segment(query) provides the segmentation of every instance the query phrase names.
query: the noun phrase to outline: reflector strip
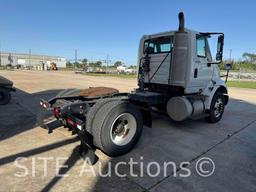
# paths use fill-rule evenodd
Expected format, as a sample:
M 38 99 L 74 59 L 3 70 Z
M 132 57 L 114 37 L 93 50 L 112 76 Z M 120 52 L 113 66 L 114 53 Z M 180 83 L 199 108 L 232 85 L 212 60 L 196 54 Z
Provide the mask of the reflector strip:
M 79 129 L 80 130 L 82 130 L 82 125 L 76 124 L 78 123 L 73 121 L 69 118 L 67 118 L 66 121 L 66 123 L 71 125 Z
M 77 126 L 76 127 L 80 130 L 82 130 L 82 126 L 77 124 Z

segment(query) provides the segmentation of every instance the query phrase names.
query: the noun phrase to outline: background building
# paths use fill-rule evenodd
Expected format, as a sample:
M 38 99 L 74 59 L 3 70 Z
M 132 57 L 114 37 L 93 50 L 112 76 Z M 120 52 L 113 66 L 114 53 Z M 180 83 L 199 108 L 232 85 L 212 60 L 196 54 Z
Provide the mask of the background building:
M 1 52 L 0 55 L 0 64 L 3 66 L 10 64 L 13 66 L 22 65 L 20 66 L 28 67 L 41 70 L 43 65 L 45 67 L 43 68 L 50 67 L 51 62 L 52 63 L 56 63 L 57 67 L 60 68 L 65 68 L 66 66 L 66 58 L 58 56 L 41 55 L 29 54 L 18 53 L 6 52 Z

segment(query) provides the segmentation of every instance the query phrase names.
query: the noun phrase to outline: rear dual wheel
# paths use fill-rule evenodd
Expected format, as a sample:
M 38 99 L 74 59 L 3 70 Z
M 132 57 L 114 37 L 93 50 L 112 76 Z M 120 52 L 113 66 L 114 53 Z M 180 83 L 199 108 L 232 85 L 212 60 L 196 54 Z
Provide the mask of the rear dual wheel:
M 106 101 L 99 107 L 97 111 L 93 114 L 94 116 L 91 126 L 91 132 L 93 136 L 94 144 L 109 156 L 119 156 L 124 154 L 130 151 L 135 145 L 139 139 L 141 135 L 143 126 L 143 122 L 142 115 L 139 109 L 132 104 L 127 101 L 121 100 L 116 100 Z

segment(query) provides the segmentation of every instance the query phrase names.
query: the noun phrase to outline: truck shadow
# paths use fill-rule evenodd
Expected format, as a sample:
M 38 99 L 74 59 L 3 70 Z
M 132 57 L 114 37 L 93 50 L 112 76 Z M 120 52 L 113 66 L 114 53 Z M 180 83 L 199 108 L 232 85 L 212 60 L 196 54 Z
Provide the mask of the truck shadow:
M 57 142 L 46 145 L 29 150 L 25 151 L 12 155 L 4 157 L 0 159 L 0 166 L 13 162 L 19 157 L 30 157 L 34 155 L 39 155 L 37 154 L 43 153 L 47 151 L 56 149 L 63 146 L 68 145 L 75 142 L 79 141 L 79 138 L 77 137 L 72 137 L 74 138 L 67 139 Z
M 9 138 L 34 128 L 37 126 L 37 114 L 39 110 L 39 102 L 42 97 L 46 99 L 48 99 L 54 96 L 61 91 L 61 89 L 55 90 L 48 90 L 31 94 L 26 92 L 19 89 L 18 88 L 16 92 L 12 94 L 12 99 L 10 103 L 6 105 L 0 106 L 0 140 L 2 141 Z M 53 123 L 52 126 L 57 126 L 59 125 Z

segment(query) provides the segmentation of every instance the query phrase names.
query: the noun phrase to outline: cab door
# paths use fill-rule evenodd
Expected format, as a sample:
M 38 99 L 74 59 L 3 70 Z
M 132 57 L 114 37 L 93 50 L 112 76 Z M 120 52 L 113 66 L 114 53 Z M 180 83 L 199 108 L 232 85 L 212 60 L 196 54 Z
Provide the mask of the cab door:
M 196 86 L 199 87 L 204 87 L 208 84 L 212 77 L 212 69 L 211 65 L 207 64 L 209 63 L 209 57 L 211 57 L 209 54 L 208 50 L 209 48 L 207 40 L 207 37 L 202 35 L 196 35 L 196 56 L 195 63 L 196 63 L 194 71 L 194 81 Z

